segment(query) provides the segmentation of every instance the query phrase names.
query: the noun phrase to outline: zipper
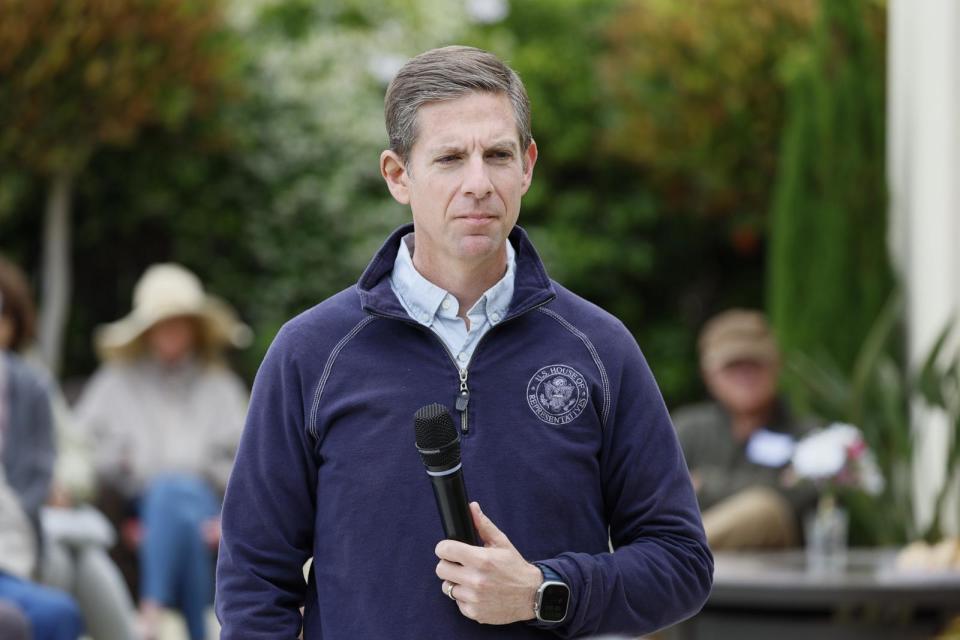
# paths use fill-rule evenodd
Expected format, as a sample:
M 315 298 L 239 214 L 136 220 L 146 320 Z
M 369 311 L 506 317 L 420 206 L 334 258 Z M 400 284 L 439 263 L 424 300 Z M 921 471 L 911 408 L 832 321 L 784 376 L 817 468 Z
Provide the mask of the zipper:
M 429 329 L 417 323 L 412 324 L 432 336 L 442 347 L 457 369 L 459 380 L 459 387 L 454 405 L 456 410 L 460 412 L 461 416 L 461 433 L 466 436 L 469 432 L 469 428 L 468 405 L 470 397 L 470 393 L 468 385 L 468 366 L 461 367 L 452 352 L 439 336 Z M 493 328 L 491 328 L 487 333 L 482 336 L 475 347 L 474 352 L 480 345 Z
M 459 378 L 459 387 L 455 402 L 455 408 L 461 415 L 461 433 L 465 436 L 469 434 L 469 428 L 468 406 L 470 395 L 468 384 L 468 366 L 461 367 L 449 348 L 436 333 L 413 320 L 367 310 L 369 314 L 389 319 L 398 320 L 420 329 L 430 335 L 439 342 L 451 361 L 457 369 Z M 489 329 L 480 339 L 474 349 L 474 353 L 493 330 L 509 321 L 535 310 L 551 302 L 555 298 L 550 298 L 518 314 L 504 319 L 497 325 Z

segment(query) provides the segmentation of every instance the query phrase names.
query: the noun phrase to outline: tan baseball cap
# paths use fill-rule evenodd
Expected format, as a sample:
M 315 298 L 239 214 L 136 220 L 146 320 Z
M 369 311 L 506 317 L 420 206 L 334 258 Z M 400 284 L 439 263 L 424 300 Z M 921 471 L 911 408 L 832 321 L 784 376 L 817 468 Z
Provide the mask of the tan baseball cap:
M 779 350 L 769 325 L 764 314 L 758 311 L 742 309 L 731 309 L 714 317 L 707 322 L 701 332 L 699 340 L 700 363 L 704 370 L 712 371 L 720 369 L 736 361 L 753 361 L 774 364 L 779 362 Z

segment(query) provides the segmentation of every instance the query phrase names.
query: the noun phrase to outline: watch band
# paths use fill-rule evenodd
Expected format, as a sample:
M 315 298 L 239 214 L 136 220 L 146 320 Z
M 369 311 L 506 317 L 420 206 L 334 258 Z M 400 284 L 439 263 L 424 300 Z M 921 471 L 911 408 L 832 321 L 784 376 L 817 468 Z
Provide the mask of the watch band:
M 563 578 L 556 572 L 546 565 L 538 563 L 534 563 L 541 571 L 543 575 L 544 581 L 549 581 L 564 582 Z
M 533 563 L 540 569 L 543 576 L 543 580 L 535 595 L 534 606 L 534 613 L 538 624 L 544 624 L 550 626 L 558 624 L 566 619 L 569 607 L 570 589 L 560 575 L 547 566 L 539 563 Z

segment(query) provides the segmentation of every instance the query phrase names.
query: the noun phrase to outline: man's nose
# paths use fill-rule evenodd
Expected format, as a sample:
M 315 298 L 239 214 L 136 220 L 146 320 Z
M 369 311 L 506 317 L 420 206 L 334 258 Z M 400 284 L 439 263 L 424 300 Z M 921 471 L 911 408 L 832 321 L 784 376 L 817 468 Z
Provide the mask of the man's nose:
M 493 186 L 488 173 L 489 168 L 480 154 L 476 156 L 471 156 L 465 166 L 465 173 L 461 189 L 464 194 L 471 196 L 479 200 L 488 196 L 493 190 Z

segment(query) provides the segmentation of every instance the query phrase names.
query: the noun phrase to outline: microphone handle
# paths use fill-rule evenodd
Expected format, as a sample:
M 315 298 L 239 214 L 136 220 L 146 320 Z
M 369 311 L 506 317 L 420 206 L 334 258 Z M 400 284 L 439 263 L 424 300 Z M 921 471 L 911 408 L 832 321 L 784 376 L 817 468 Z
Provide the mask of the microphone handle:
M 443 476 L 430 476 L 438 509 L 440 514 L 446 538 L 477 546 L 482 546 L 477 535 L 469 507 L 462 469 Z

